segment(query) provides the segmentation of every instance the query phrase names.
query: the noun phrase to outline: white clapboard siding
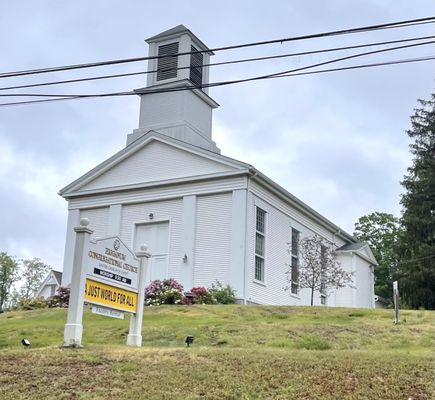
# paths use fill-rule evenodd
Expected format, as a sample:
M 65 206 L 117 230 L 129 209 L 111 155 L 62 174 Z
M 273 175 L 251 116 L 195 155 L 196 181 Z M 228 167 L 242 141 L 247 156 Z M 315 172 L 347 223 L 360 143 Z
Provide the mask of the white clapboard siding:
M 191 130 L 192 132 L 197 132 L 197 139 L 200 142 L 192 143 L 198 145 L 206 143 L 205 139 L 200 141 L 201 135 L 211 139 L 212 108 L 195 94 L 189 91 L 180 91 L 177 92 L 153 94 L 152 96 L 146 95 L 141 97 L 141 106 L 139 127 L 148 130 L 155 130 L 159 132 L 167 133 L 175 138 L 189 142 L 186 138 L 170 132 L 172 126 L 175 128 L 180 127 Z
M 89 226 L 94 232 L 92 235 L 93 238 L 97 238 L 107 236 L 108 232 L 109 222 L 109 207 L 102 207 L 100 208 L 88 209 L 80 211 L 80 218 L 88 218 L 90 222 Z
M 356 307 L 355 301 L 357 294 L 354 288 L 347 286 L 340 289 L 335 290 L 331 296 L 331 305 L 339 307 Z M 337 258 L 340 263 L 341 267 L 346 271 L 354 273 L 353 281 L 353 285 L 358 284 L 357 279 L 354 262 L 354 256 L 350 253 L 343 253 L 339 254 Z
M 357 256 L 356 257 L 356 263 L 355 280 L 357 284 L 357 288 L 352 290 L 356 290 L 356 303 L 354 306 L 358 307 L 369 308 L 373 308 L 373 299 L 374 297 L 372 279 L 372 272 L 368 263 L 368 262 Z
M 166 186 L 149 188 L 145 190 L 132 190 L 120 192 L 106 193 L 95 196 L 85 196 L 77 198 L 72 198 L 69 202 L 69 210 L 88 208 L 94 208 L 100 206 L 105 206 L 113 204 L 126 204 L 139 203 L 177 198 L 189 195 L 197 195 L 232 191 L 233 190 L 246 188 L 246 177 L 242 176 L 222 179 L 211 180 Z
M 333 233 L 322 226 L 312 218 L 291 206 L 266 189 L 254 182 L 251 182 L 250 187 L 251 191 L 260 198 L 285 214 L 305 227 L 310 231 L 328 239 L 329 240 L 334 240 L 338 248 L 346 243 L 339 238 L 333 235 Z
M 309 221 L 299 213 L 284 204 L 272 194 L 266 194 L 262 192 L 263 196 L 250 193 L 248 207 L 247 257 L 249 276 L 247 282 L 249 286 L 247 300 L 255 303 L 281 305 L 310 305 L 310 290 L 301 290 L 297 295 L 293 295 L 290 290 L 284 290 L 288 284 L 286 273 L 289 269 L 290 255 L 288 251 L 291 234 L 291 228 L 297 229 L 300 233 L 300 238 L 309 237 L 316 233 L 330 240 L 332 234 L 321 227 L 314 221 Z M 263 284 L 254 280 L 255 252 L 255 209 L 256 205 L 266 211 L 265 260 L 265 280 Z M 346 303 L 352 304 L 351 292 L 343 291 L 341 296 Z M 314 300 L 316 304 L 320 304 L 320 293 L 316 292 Z M 338 241 L 340 246 L 343 241 Z
M 168 278 L 180 279 L 180 269 L 182 261 L 181 246 L 182 199 L 177 199 L 155 202 L 150 202 L 138 204 L 126 205 L 122 207 L 121 238 L 127 245 L 133 247 L 134 241 L 135 224 L 140 223 L 148 222 L 169 221 L 169 250 L 168 273 Z M 153 213 L 153 218 L 151 221 L 148 214 Z
M 232 194 L 230 193 L 205 196 L 198 196 L 197 200 L 196 229 L 196 240 L 194 274 L 194 286 L 208 286 L 217 280 L 223 284 L 228 283 L 229 278 L 231 238 Z
M 153 141 L 145 146 L 98 177 L 80 189 L 85 190 L 98 189 L 123 185 L 151 182 L 184 177 L 195 176 L 227 171 L 231 171 L 233 168 L 229 166 L 192 153 L 158 141 Z
M 284 290 L 287 283 L 285 273 L 288 269 L 290 258 L 288 251 L 288 244 L 290 240 L 290 229 L 291 219 L 279 210 L 267 203 L 257 196 L 253 196 L 249 206 L 250 224 L 248 229 L 250 233 L 249 238 L 248 247 L 252 255 L 249 260 L 250 280 L 250 301 L 256 303 L 282 305 L 287 304 L 296 305 L 300 303 L 300 299 L 290 296 L 289 292 Z M 255 252 L 255 210 L 256 206 L 262 208 L 266 213 L 265 240 L 265 278 L 264 283 L 260 283 L 254 280 Z

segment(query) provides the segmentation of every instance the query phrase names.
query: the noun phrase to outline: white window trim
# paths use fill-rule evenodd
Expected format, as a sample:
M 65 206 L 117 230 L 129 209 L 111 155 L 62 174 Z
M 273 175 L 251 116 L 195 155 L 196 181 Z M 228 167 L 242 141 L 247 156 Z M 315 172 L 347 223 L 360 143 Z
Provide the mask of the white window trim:
M 298 237 L 298 241 L 299 240 L 301 233 L 299 230 L 291 226 L 291 230 L 290 234 L 291 238 L 290 251 L 290 265 L 291 269 L 290 273 L 290 277 L 292 276 L 293 262 L 293 260 L 294 256 L 297 260 L 298 273 L 299 275 L 300 265 L 300 255 L 299 246 L 298 244 L 297 252 L 295 255 L 293 252 L 293 231 L 297 233 Z M 293 280 L 291 278 L 290 283 L 290 294 L 295 297 L 300 298 L 300 292 L 301 290 L 300 285 L 300 281 L 296 282 L 297 286 L 297 291 L 295 292 L 292 291 Z
M 323 281 L 322 283 L 323 277 L 321 277 L 321 287 L 319 293 L 320 291 L 320 299 L 321 305 L 327 305 L 327 292 L 326 283 L 325 286 L 322 291 L 322 289 Z M 327 250 L 326 247 L 326 246 L 321 245 L 321 254 L 323 254 L 323 252 Z M 324 304 L 323 302 L 324 300 Z
M 254 234 L 255 232 L 254 239 L 254 265 L 253 282 L 257 284 L 262 286 L 266 286 L 266 265 L 267 243 L 266 239 L 267 223 L 267 211 L 263 208 L 255 204 L 255 214 L 254 223 L 255 229 Z M 255 275 L 256 269 L 256 257 L 262 258 L 263 262 L 263 280 L 256 279 Z M 257 209 L 263 210 L 264 214 L 264 232 L 258 231 L 257 228 Z M 256 249 L 256 239 L 257 233 L 263 236 L 263 247 L 264 245 L 263 252 L 265 254 L 261 255 L 257 254 Z

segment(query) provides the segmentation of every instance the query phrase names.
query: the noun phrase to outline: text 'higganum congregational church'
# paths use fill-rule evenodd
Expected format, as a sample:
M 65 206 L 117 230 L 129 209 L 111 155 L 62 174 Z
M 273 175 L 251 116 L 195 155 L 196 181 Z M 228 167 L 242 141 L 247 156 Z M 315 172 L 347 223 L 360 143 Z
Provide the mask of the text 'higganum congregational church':
M 209 82 L 209 64 L 212 51 L 187 28 L 181 25 L 148 39 L 150 57 L 161 56 L 149 59 L 147 87 L 135 90 L 141 100 L 139 127 L 127 136 L 127 146 L 61 190 L 59 194 L 68 201 L 68 221 L 62 280 L 64 286 L 71 282 L 75 231 L 81 218 L 88 218 L 95 237 L 118 236 L 135 251 L 145 242 L 150 253 L 147 281 L 174 277 L 188 290 L 195 286 L 208 286 L 217 281 L 231 285 L 241 303 L 280 305 L 310 305 L 310 290 L 301 288 L 297 280 L 301 257 L 296 243 L 301 239 L 316 234 L 335 244 L 338 259 L 343 269 L 353 272 L 353 286 L 315 295 L 314 304 L 351 307 L 374 307 L 374 281 L 373 272 L 376 262 L 369 247 L 341 229 L 249 164 L 222 155 L 212 138 L 212 111 L 219 106 L 208 94 L 208 88 L 201 88 Z M 289 290 L 285 290 L 289 268 L 293 277 Z

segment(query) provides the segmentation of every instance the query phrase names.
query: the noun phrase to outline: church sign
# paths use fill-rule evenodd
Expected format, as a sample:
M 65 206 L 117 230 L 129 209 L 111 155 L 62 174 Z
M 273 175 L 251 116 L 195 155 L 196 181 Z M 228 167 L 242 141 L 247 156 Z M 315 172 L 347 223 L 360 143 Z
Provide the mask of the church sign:
M 140 250 L 134 253 L 117 237 L 109 237 L 91 241 L 93 230 L 88 227 L 89 219 L 81 218 L 80 226 L 73 228 L 76 234 L 74 248 L 73 268 L 67 319 L 64 330 L 64 347 L 81 347 L 81 343 L 83 331 L 83 307 L 84 303 L 92 304 L 92 313 L 118 318 L 124 318 L 124 311 L 130 314 L 129 332 L 127 338 L 127 346 L 142 346 L 142 322 L 144 301 L 146 269 L 150 255 L 145 244 L 140 245 Z
M 84 301 L 88 303 L 100 305 L 108 308 L 132 313 L 136 313 L 137 299 L 137 293 L 129 291 L 113 286 L 111 286 L 101 282 L 94 281 L 90 279 L 86 279 L 85 284 L 85 292 Z
M 94 280 L 103 282 L 113 286 L 136 292 L 138 291 L 138 275 L 139 263 L 131 250 L 117 237 L 109 237 L 96 240 L 90 243 L 90 247 L 88 253 L 88 278 Z

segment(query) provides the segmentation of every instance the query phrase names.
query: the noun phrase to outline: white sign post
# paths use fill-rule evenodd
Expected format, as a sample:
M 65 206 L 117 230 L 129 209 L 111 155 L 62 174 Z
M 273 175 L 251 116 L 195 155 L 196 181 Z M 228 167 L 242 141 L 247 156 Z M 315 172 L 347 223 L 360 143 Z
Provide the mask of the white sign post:
M 64 331 L 64 347 L 81 347 L 83 328 L 82 324 L 83 312 L 83 306 L 85 302 L 93 305 L 94 311 L 92 312 L 122 319 L 125 311 L 131 314 L 129 333 L 127 339 L 127 346 L 142 346 L 142 337 L 141 333 L 144 304 L 145 282 L 147 263 L 150 256 L 145 245 L 141 245 L 141 250 L 135 254 L 117 237 L 110 237 L 91 241 L 92 230 L 88 228 L 89 220 L 83 217 L 80 222 L 80 227 L 74 228 L 76 235 L 70 297 L 67 320 Z
M 86 256 L 92 230 L 88 228 L 89 220 L 83 217 L 80 221 L 80 227 L 73 228 L 76 233 L 74 255 L 73 262 L 72 279 L 70 291 L 70 297 L 67 318 L 67 322 L 64 329 L 64 347 L 80 347 L 82 338 L 83 327 L 82 324 L 85 280 L 86 276 Z
M 150 253 L 147 252 L 147 246 L 142 244 L 140 251 L 136 252 L 136 256 L 140 261 L 139 278 L 138 276 L 139 283 L 138 288 L 137 311 L 135 315 L 131 314 L 130 321 L 129 333 L 127 337 L 127 345 L 140 347 L 142 344 L 142 334 L 141 336 L 144 304 L 145 291 L 146 275 L 146 271 L 148 263 L 148 258 L 150 257 Z

